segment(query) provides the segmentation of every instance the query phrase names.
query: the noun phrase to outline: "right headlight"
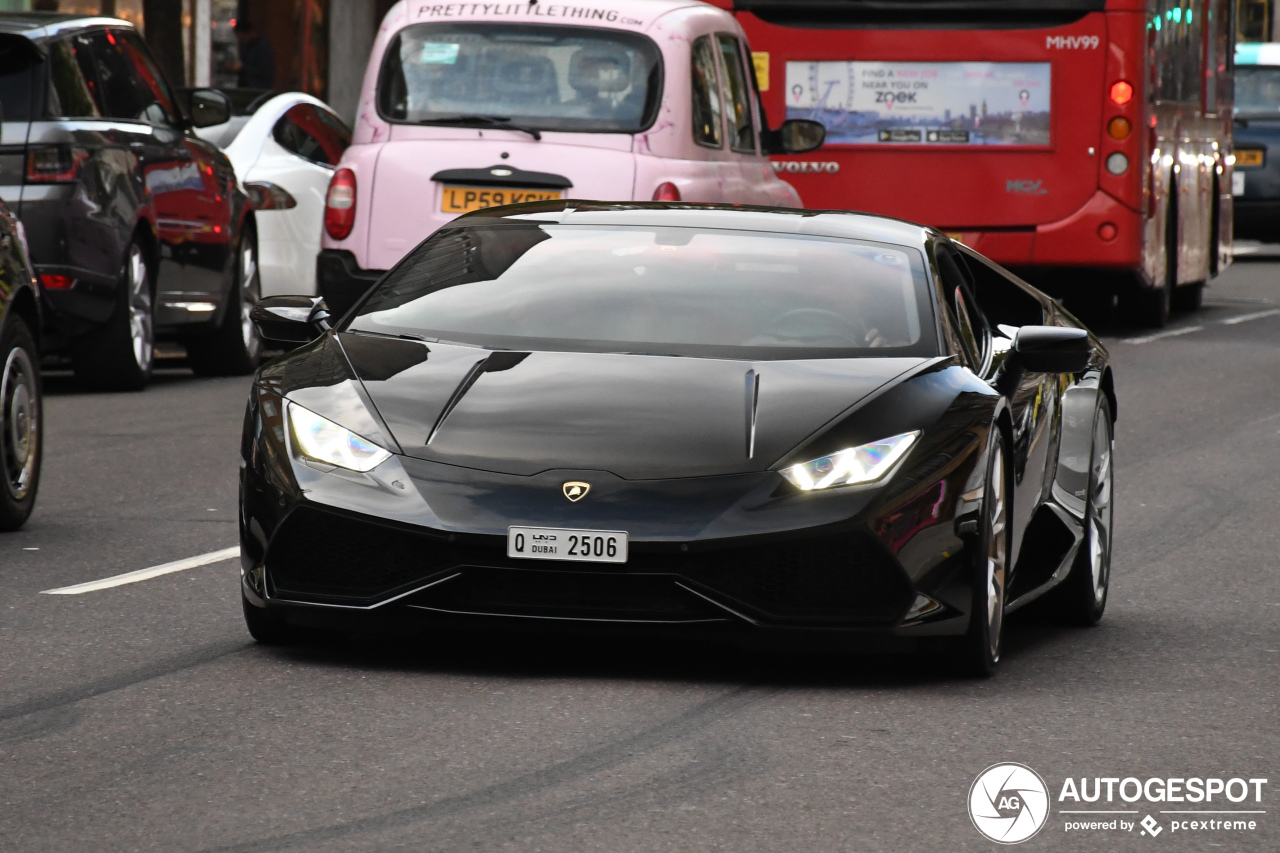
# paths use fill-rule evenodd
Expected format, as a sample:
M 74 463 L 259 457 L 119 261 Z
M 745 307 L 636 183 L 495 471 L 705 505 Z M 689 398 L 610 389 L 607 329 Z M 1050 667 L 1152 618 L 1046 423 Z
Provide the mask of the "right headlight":
M 841 486 L 873 484 L 883 479 L 914 444 L 920 434 L 918 430 L 840 451 L 811 461 L 790 466 L 779 471 L 791 484 L 804 491 L 818 490 Z
M 304 456 L 319 462 L 363 473 L 371 470 L 391 457 L 391 453 L 341 426 L 293 402 L 287 404 L 288 417 L 297 448 Z

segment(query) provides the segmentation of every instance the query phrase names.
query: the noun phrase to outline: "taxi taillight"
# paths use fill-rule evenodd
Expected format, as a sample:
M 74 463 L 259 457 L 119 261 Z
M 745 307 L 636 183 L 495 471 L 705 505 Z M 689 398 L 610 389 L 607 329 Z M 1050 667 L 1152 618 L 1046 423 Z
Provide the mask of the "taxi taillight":
M 656 188 L 652 198 L 653 201 L 668 202 L 677 202 L 682 201 L 678 187 L 673 182 L 664 182 Z
M 354 226 L 356 211 L 356 177 L 350 169 L 343 168 L 336 171 L 330 182 L 326 197 L 324 216 L 324 224 L 327 235 L 336 240 L 342 240 L 349 236 Z

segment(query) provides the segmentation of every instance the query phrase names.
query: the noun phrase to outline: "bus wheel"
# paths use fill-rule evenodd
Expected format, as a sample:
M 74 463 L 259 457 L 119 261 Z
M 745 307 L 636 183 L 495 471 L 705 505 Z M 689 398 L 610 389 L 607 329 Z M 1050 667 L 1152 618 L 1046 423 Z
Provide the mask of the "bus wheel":
M 1189 312 L 1198 310 L 1202 303 L 1205 283 L 1196 283 L 1181 287 L 1174 291 L 1173 302 L 1173 308 L 1179 311 Z
M 1135 286 L 1128 294 L 1126 312 L 1130 321 L 1138 325 L 1153 328 L 1163 328 L 1169 320 L 1178 278 L 1178 206 L 1172 202 L 1167 210 L 1165 241 L 1166 270 L 1164 280 L 1151 289 Z

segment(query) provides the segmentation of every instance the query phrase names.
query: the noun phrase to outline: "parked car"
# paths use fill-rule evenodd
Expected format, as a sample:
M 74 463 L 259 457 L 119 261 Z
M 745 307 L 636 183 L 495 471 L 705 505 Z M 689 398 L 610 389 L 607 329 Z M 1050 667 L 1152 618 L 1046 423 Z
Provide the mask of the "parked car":
M 1280 243 L 1280 44 L 1239 44 L 1236 49 L 1235 125 L 1234 130 L 1235 161 L 1233 178 L 1234 212 L 1234 230 L 1237 236 Z
M 43 297 L 47 352 L 68 351 L 78 377 L 91 388 L 127 390 L 144 388 L 151 374 L 156 339 L 178 340 L 187 346 L 193 368 L 202 373 L 249 373 L 257 366 L 260 342 L 247 316 L 257 297 L 257 253 L 252 208 L 237 182 L 229 159 L 216 147 L 196 137 L 194 127 L 225 122 L 230 109 L 226 96 L 213 90 L 193 90 L 178 100 L 131 24 L 108 18 L 32 13 L 0 14 L 0 106 L 4 111 L 0 155 L 0 193 L 24 224 Z
M 284 294 L 315 295 L 315 259 L 319 251 L 326 191 L 335 168 L 352 139 L 349 127 L 323 102 L 299 91 L 256 98 L 225 123 L 198 130 L 196 134 L 224 149 L 256 211 L 260 292 L 264 296 Z M 240 91 L 227 93 L 234 103 Z
M 343 312 L 381 275 L 423 239 L 459 214 L 492 206 L 560 198 L 743 203 L 795 208 L 802 205 L 796 190 L 775 175 L 766 154 L 814 150 L 825 134 L 816 122 L 792 121 L 770 132 L 760 106 L 749 48 L 740 26 L 727 11 L 682 0 L 585 0 L 573 6 L 537 7 L 530 4 L 451 4 L 399 3 L 389 11 L 379 31 L 363 83 L 353 140 L 329 186 L 321 253 L 317 260 L 318 287 L 333 311 Z
M 40 477 L 42 409 L 38 345 L 41 326 L 39 296 L 22 226 L 6 205 L 0 200 L 0 474 L 4 477 L 0 490 L 0 531 L 12 531 L 22 526 L 33 510 Z

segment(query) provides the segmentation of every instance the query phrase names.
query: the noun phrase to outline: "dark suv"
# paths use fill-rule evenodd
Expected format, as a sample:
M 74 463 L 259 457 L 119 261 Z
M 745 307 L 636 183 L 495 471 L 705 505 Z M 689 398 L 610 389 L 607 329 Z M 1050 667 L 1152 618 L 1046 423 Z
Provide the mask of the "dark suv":
M 258 295 L 256 239 L 251 208 L 224 153 L 194 135 L 192 128 L 225 122 L 230 112 L 226 96 L 212 90 L 187 90 L 179 102 L 135 29 L 124 20 L 28 13 L 0 15 L 0 194 L 23 222 L 43 297 L 45 352 L 69 352 L 77 377 L 92 388 L 142 389 L 151 375 L 156 339 L 177 340 L 186 345 L 192 367 L 201 374 L 241 374 L 255 369 L 262 347 L 248 315 Z

